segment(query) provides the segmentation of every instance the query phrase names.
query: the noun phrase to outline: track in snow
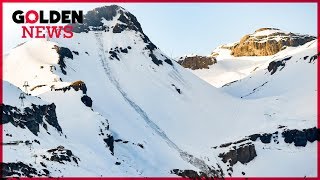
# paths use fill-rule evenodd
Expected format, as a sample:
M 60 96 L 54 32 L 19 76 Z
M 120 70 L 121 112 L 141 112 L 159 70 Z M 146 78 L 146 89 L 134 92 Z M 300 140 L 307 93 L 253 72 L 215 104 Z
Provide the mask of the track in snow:
M 174 142 L 169 139 L 163 130 L 149 118 L 147 114 L 142 108 L 129 98 L 127 94 L 121 87 L 119 83 L 114 76 L 113 76 L 110 68 L 104 51 L 103 36 L 102 32 L 95 32 L 95 36 L 99 50 L 99 59 L 104 70 L 106 75 L 111 82 L 117 89 L 125 100 L 145 121 L 163 140 L 165 140 L 168 145 L 178 151 L 182 159 L 186 161 L 196 167 L 210 176 L 221 176 L 223 175 L 216 173 L 218 172 L 213 169 L 215 168 L 208 165 L 202 160 L 190 154 L 189 154 L 178 147 Z

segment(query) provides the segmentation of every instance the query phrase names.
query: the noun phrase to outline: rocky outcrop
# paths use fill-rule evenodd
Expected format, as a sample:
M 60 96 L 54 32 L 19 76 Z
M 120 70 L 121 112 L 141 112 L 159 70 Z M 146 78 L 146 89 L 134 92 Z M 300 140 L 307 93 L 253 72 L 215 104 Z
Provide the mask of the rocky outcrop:
M 184 178 L 197 179 L 204 179 L 208 178 L 208 175 L 204 174 L 206 173 L 200 172 L 199 173 L 193 170 L 187 170 L 173 169 L 172 171 L 171 169 L 171 174 L 176 174 L 176 175 Z
M 217 156 L 221 158 L 223 163 L 224 163 L 228 166 L 227 173 L 231 176 L 233 172 L 233 166 L 238 162 L 245 164 L 251 162 L 254 158 L 258 156 L 255 148 L 255 144 L 260 142 L 264 144 L 269 144 L 272 142 L 279 145 L 279 134 L 281 134 L 284 142 L 289 144 L 294 143 L 294 146 L 299 147 L 305 147 L 309 141 L 311 143 L 320 140 L 320 130 L 316 127 L 305 129 L 300 130 L 294 129 L 286 129 L 286 126 L 278 126 L 281 130 L 270 133 L 253 134 L 246 137 L 240 140 L 233 142 L 226 143 L 219 146 L 211 147 L 214 149 L 220 148 L 224 151 Z
M 257 30 L 252 34 L 245 35 L 238 43 L 231 47 L 231 54 L 236 57 L 243 56 L 266 56 L 273 55 L 284 49 L 289 46 L 294 47 L 300 46 L 317 38 L 309 35 L 304 35 L 296 34 L 289 32 L 284 32 L 278 29 L 272 28 L 262 28 Z
M 82 81 L 78 80 L 80 81 L 76 81 L 72 83 L 68 86 L 61 88 L 55 89 L 55 91 L 61 91 L 65 92 L 71 89 L 71 88 L 75 90 L 76 91 L 82 90 L 80 91 L 84 92 L 82 93 L 85 94 L 87 93 L 87 89 L 86 84 Z
M 77 164 L 78 166 L 78 162 L 81 160 L 73 154 L 71 150 L 67 149 L 66 149 L 62 146 L 57 146 L 59 147 L 47 150 L 47 154 L 43 155 L 41 155 L 39 156 L 43 158 L 42 159 L 49 161 L 53 161 L 57 162 L 61 164 L 64 164 L 68 162 L 73 162 Z
M 305 147 L 308 141 L 309 142 L 313 142 L 317 140 L 319 141 L 320 139 L 320 130 L 315 127 L 313 128 L 312 128 L 300 130 L 295 129 L 291 130 L 286 130 L 283 132 L 282 133 L 283 138 L 284 136 L 284 141 L 289 144 L 294 143 L 295 146 L 300 146 Z
M 64 58 L 66 57 L 72 59 L 73 59 L 73 55 L 70 49 L 69 49 L 65 47 L 60 47 L 55 45 L 55 46 L 52 48 L 56 50 L 56 51 L 59 55 L 59 59 L 58 63 L 63 74 L 65 75 L 68 73 L 65 71 L 66 65 Z
M 109 149 L 112 155 L 114 155 L 114 137 L 111 135 L 107 135 L 107 138 L 104 138 L 103 141 L 104 141 L 106 145 Z
M 214 57 L 200 56 L 199 56 L 195 55 L 197 56 L 185 57 L 181 57 L 177 62 L 184 67 L 187 68 L 194 70 L 199 69 L 209 69 L 209 66 L 214 64 L 218 62 L 217 61 Z
M 28 165 L 22 162 L 10 162 L 8 163 L 1 163 L 2 172 L 1 173 L 2 177 L 17 177 L 15 176 L 22 177 L 37 177 L 46 176 L 44 177 L 50 176 L 50 172 L 46 169 L 43 169 L 39 171 L 37 169 L 33 168 L 31 164 Z
M 113 33 L 120 33 L 125 30 L 130 30 L 141 31 L 142 33 L 142 29 L 140 24 L 137 20 L 136 17 L 119 6 L 115 5 L 110 5 L 112 6 L 107 6 L 96 8 L 90 11 L 89 10 L 85 16 L 84 14 L 84 20 L 82 24 L 78 23 L 70 25 L 73 26 L 73 31 L 76 33 L 86 32 L 93 31 L 109 31 L 111 28 Z M 104 25 L 104 23 L 100 20 L 104 19 L 108 21 L 110 21 L 114 19 L 119 13 L 118 20 L 121 23 L 117 23 L 114 27 L 109 27 Z
M 245 144 L 241 145 L 238 147 L 237 148 L 235 147 L 228 152 L 219 154 L 219 157 L 223 159 L 221 160 L 225 163 L 227 163 L 228 162 L 230 166 L 232 166 L 238 162 L 242 163 L 243 164 L 249 163 L 251 161 L 257 156 L 254 144 L 250 144 Z
M 158 57 L 154 51 L 156 49 L 158 49 L 150 40 L 144 33 L 142 29 L 140 24 L 135 16 L 121 7 L 116 5 L 110 5 L 112 6 L 107 6 L 96 8 L 88 12 L 84 17 L 84 22 L 80 24 L 81 23 L 70 24 L 73 28 L 73 32 L 78 33 L 93 31 L 97 31 L 110 32 L 117 34 L 121 33 L 125 31 L 135 31 L 140 37 L 146 45 L 144 49 L 148 51 L 148 55 L 151 61 L 158 66 L 163 65 L 163 61 L 168 64 L 173 66 L 172 61 L 163 55 L 161 53 L 161 57 Z M 110 49 L 108 53 L 110 54 L 109 59 L 111 60 L 116 59 L 120 61 L 119 57 L 120 53 L 128 53 L 128 50 L 132 48 L 130 46 L 122 49 Z M 112 21 L 110 20 L 116 21 L 116 25 L 108 25 L 107 23 L 103 23 L 102 20 Z
M 81 97 L 81 100 L 84 104 L 85 105 L 88 107 L 92 107 L 92 100 L 89 96 L 85 95 Z
M 49 105 L 36 105 L 32 104 L 31 107 L 27 107 L 22 110 L 16 107 L 8 105 L 2 105 L 2 112 L 3 110 L 2 119 L 2 124 L 10 123 L 14 125 L 15 127 L 19 127 L 24 129 L 26 128 L 30 130 L 34 135 L 38 135 L 38 134 L 40 130 L 40 126 L 47 130 L 47 124 L 48 124 L 55 128 L 58 132 L 62 133 L 62 130 L 58 122 L 56 114 L 56 107 L 53 103 Z
M 291 59 L 291 55 L 290 57 L 284 58 L 285 59 L 270 62 L 267 69 L 268 69 L 269 73 L 270 71 L 272 76 L 276 71 L 277 71 L 279 67 L 281 67 L 280 71 L 285 67 L 286 61 L 290 60 Z

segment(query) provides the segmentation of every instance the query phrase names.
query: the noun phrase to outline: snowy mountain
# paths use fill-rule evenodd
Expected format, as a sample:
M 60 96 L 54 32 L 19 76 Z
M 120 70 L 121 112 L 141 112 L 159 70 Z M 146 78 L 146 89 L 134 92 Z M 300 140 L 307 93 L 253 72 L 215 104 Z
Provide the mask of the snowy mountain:
M 75 34 L 72 39 L 31 40 L 13 49 L 4 58 L 4 100 L 3 104 L 4 152 L 3 172 L 5 176 L 144 176 L 224 177 L 233 176 L 315 176 L 317 171 L 316 164 L 316 140 L 319 140 L 319 131 L 316 127 L 316 43 L 296 49 L 291 58 L 279 56 L 269 70 L 257 69 L 250 80 L 242 80 L 220 89 L 214 87 L 193 74 L 168 57 L 148 39 L 134 15 L 119 6 L 112 5 L 94 9 L 85 16 L 84 24 L 74 24 Z M 291 76 L 298 78 L 296 82 L 290 81 Z M 269 82 L 262 87 L 264 80 Z M 258 90 L 250 91 L 257 86 Z M 300 86 L 307 81 L 306 86 Z
M 280 56 L 284 56 L 293 50 L 309 42 L 313 41 L 317 38 L 313 36 L 283 31 L 275 28 L 260 28 L 253 33 L 246 35 L 240 39 L 240 41 L 219 46 L 208 56 L 203 56 L 203 59 L 209 58 L 213 58 L 217 60 L 215 64 L 211 63 L 211 64 L 206 63 L 205 66 L 198 68 L 189 68 L 191 67 L 180 63 L 183 67 L 194 70 L 192 72 L 202 79 L 216 87 L 220 88 L 228 83 L 242 79 L 250 75 L 250 74 L 258 69 L 265 68 L 266 65 Z M 187 60 L 188 64 L 204 64 L 203 62 L 195 59 L 191 61 L 190 58 L 181 57 L 176 61 L 181 62 Z

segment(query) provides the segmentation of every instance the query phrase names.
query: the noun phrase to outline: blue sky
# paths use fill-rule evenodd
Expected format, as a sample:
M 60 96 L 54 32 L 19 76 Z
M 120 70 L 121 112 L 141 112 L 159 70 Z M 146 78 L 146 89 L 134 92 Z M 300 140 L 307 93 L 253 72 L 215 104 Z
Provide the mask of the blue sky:
M 317 5 L 314 3 L 293 3 L 289 4 L 283 3 L 244 3 L 240 4 L 230 3 L 169 3 L 129 3 L 125 4 L 121 3 L 120 5 L 128 10 L 136 16 L 141 24 L 144 31 L 154 43 L 168 55 L 174 57 L 194 53 L 202 55 L 208 55 L 213 49 L 219 45 L 237 41 L 244 35 L 252 32 L 261 27 L 275 27 L 287 31 L 316 35 L 317 31 Z M 4 4 L 4 42 L 5 52 L 23 40 L 19 38 L 22 33 L 15 33 L 19 27 L 11 21 L 11 16 L 13 11 L 17 9 L 28 10 L 33 9 L 37 10 L 56 9 L 81 9 L 86 11 L 104 5 L 111 5 L 106 3 L 76 4 L 60 4 L 56 3 L 50 4 L 9 4 Z

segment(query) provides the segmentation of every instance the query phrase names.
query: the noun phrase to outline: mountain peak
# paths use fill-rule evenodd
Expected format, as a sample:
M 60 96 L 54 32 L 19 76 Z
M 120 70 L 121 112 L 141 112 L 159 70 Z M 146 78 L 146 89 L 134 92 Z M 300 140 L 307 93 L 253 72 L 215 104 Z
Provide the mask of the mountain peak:
M 268 56 L 273 55 L 283 50 L 288 47 L 295 47 L 300 46 L 317 38 L 316 37 L 308 35 L 301 34 L 289 32 L 286 32 L 276 28 L 261 28 L 252 33 L 253 34 L 248 34 L 242 37 L 240 41 L 234 45 L 228 48 L 233 56 Z
M 260 28 L 255 31 L 255 33 L 258 32 L 269 30 L 281 30 L 277 28 L 263 27 L 265 28 Z
M 116 5 L 109 5 L 111 6 L 107 6 L 99 7 L 87 12 L 88 13 L 84 15 L 84 23 L 82 23 L 70 24 L 74 27 L 73 30 L 76 34 L 77 33 L 92 31 L 108 31 L 112 29 L 114 33 L 120 33 L 125 30 L 132 30 L 136 31 L 143 32 L 140 24 L 135 16 L 120 6 Z

